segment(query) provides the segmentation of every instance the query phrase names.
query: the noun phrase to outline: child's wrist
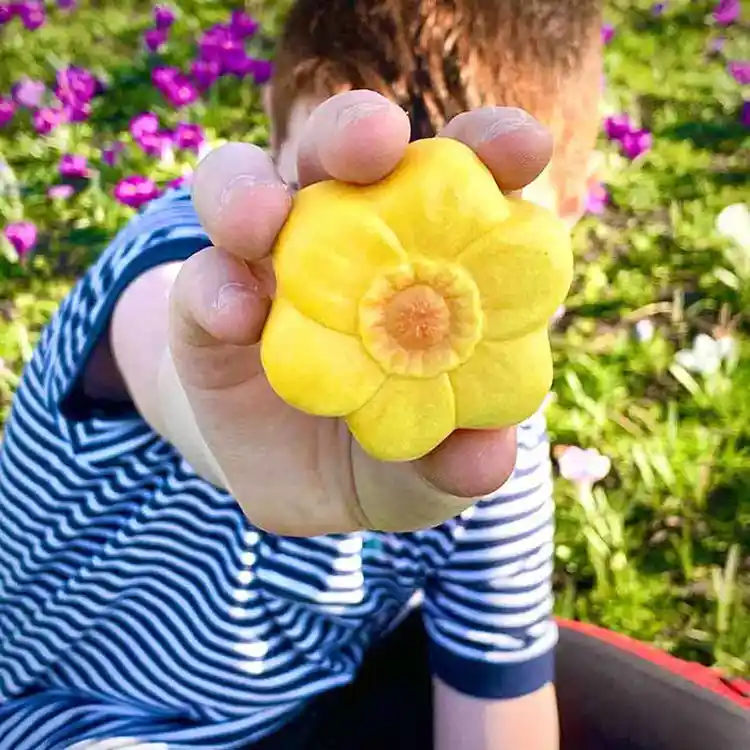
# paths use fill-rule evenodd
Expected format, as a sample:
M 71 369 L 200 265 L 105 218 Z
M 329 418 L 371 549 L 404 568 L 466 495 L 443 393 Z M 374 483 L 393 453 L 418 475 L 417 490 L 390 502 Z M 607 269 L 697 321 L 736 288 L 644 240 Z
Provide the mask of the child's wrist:
M 217 460 L 201 433 L 187 395 L 175 367 L 169 348 L 167 347 L 160 363 L 157 378 L 157 388 L 159 392 L 161 408 L 161 422 L 165 432 L 163 436 L 177 449 L 198 475 L 220 488 L 228 489 L 226 478 Z

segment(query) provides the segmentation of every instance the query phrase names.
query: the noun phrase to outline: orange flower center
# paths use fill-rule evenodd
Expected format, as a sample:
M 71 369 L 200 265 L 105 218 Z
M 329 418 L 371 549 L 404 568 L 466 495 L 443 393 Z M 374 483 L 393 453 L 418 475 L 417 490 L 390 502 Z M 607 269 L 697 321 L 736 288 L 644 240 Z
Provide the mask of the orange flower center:
M 384 327 L 393 340 L 397 342 L 406 350 L 426 350 L 443 341 L 450 331 L 450 312 L 444 297 L 426 284 L 417 284 L 395 294 L 384 307 Z
M 470 357 L 482 334 L 484 320 L 478 288 L 472 278 L 462 267 L 444 262 L 417 260 L 411 265 L 390 269 L 376 278 L 359 304 L 359 332 L 367 352 L 389 373 L 421 378 L 433 377 L 456 368 Z

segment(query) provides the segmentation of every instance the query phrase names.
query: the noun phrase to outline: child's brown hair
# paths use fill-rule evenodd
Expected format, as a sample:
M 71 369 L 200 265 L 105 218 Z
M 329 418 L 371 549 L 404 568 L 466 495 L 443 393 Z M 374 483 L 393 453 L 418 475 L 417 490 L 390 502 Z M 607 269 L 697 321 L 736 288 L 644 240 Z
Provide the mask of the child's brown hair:
M 296 0 L 291 8 L 278 47 L 269 104 L 275 127 L 275 146 L 284 140 L 293 103 L 302 95 L 324 98 L 346 89 L 374 89 L 401 105 L 411 116 L 414 138 L 428 137 L 458 113 L 481 106 L 496 105 L 523 107 L 552 130 L 557 147 L 550 170 L 553 185 L 562 199 L 575 193 L 597 135 L 599 94 L 601 89 L 601 24 L 602 0 Z

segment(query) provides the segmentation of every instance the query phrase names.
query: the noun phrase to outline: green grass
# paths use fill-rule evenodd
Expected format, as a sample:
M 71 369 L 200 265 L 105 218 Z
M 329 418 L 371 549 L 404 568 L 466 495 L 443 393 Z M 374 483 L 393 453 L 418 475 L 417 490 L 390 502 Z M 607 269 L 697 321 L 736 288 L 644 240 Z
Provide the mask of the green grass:
M 608 17 L 618 28 L 607 54 L 607 110 L 629 112 L 654 133 L 654 148 L 635 164 L 624 161 L 613 146 L 602 142 L 612 203 L 603 216 L 584 220 L 576 232 L 577 274 L 564 319 L 554 334 L 557 365 L 555 399 L 548 410 L 554 443 L 595 448 L 612 459 L 612 472 L 590 493 L 558 479 L 557 585 L 559 614 L 596 622 L 659 645 L 681 656 L 742 674 L 750 666 L 750 363 L 742 355 L 711 377 L 692 375 L 674 364 L 675 351 L 689 347 L 695 334 L 729 325 L 743 355 L 750 345 L 744 311 L 750 307 L 750 261 L 715 232 L 715 217 L 724 206 L 741 201 L 748 191 L 750 132 L 737 122 L 743 92 L 725 71 L 725 59 L 706 55 L 707 42 L 716 32 L 706 20 L 713 3 L 673 0 L 663 18 L 652 17 L 648 2 L 609 2 Z M 62 150 L 86 154 L 97 164 L 99 148 L 127 129 L 129 118 L 151 108 L 169 125 L 177 120 L 149 85 L 149 59 L 139 51 L 139 35 L 149 22 L 150 4 L 134 0 L 113 3 L 82 2 L 72 14 L 52 13 L 47 27 L 34 33 L 0 31 L 0 94 L 22 73 L 49 79 L 58 61 L 89 66 L 113 87 L 97 105 L 92 120 L 42 141 L 26 124 L 0 132 L 0 154 L 16 176 L 18 193 L 0 188 L 0 218 L 34 220 L 43 231 L 37 252 L 22 265 L 7 248 L 0 255 L 0 422 L 6 416 L 21 369 L 40 330 L 71 283 L 131 212 L 113 201 L 110 191 L 117 177 L 136 172 L 152 174 L 162 182 L 180 173 L 182 163 L 158 166 L 131 147 L 116 168 L 102 167 L 84 190 L 67 203 L 50 203 L 45 194 Z M 225 81 L 204 102 L 189 108 L 189 118 L 204 125 L 211 140 L 241 138 L 264 144 L 266 129 L 257 91 Z M 183 12 L 164 58 L 179 65 L 190 58 L 196 30 L 226 17 L 221 3 L 178 2 Z M 251 4 L 263 20 L 265 32 L 256 44 L 258 53 L 270 52 L 279 17 L 277 2 Z M 737 26 L 726 30 L 725 58 L 745 59 L 750 56 L 750 35 Z M 634 322 L 644 317 L 656 324 L 653 339 L 642 343 L 634 334 Z

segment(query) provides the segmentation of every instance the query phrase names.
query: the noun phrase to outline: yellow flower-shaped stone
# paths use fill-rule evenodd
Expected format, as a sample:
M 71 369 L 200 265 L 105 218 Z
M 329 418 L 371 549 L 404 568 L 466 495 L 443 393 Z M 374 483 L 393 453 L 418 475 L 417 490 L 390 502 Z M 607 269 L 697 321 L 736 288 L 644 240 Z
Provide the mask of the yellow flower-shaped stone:
M 345 418 L 353 435 L 369 454 L 383 460 L 411 460 L 427 454 L 457 428 L 496 428 L 519 423 L 539 408 L 552 382 L 552 365 L 547 322 L 566 296 L 572 277 L 572 255 L 567 227 L 550 213 L 528 202 L 503 196 L 488 169 L 468 147 L 445 137 L 411 143 L 399 167 L 379 184 L 363 187 L 328 181 L 301 190 L 273 252 L 278 291 L 262 338 L 261 357 L 270 385 L 281 398 L 298 409 L 319 416 Z

